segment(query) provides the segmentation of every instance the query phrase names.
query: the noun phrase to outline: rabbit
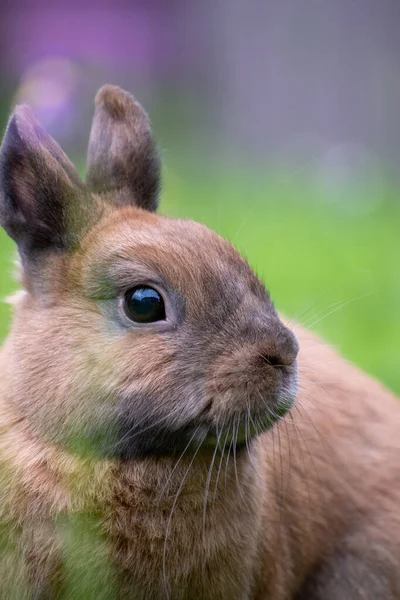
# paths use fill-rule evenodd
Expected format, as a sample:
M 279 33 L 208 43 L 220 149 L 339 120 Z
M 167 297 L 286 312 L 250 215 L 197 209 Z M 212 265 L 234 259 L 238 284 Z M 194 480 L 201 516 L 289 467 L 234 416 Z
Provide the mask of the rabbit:
M 56 142 L 41 127 L 27 106 L 18 106 L 8 122 L 0 155 L 0 223 L 19 248 L 21 290 L 13 299 L 13 323 L 0 355 L 0 599 L 36 600 L 65 598 L 151 600 L 392 600 L 400 598 L 400 405 L 392 393 L 345 361 L 318 338 L 278 314 L 265 287 L 233 246 L 203 225 L 157 215 L 161 166 L 147 115 L 131 94 L 108 84 L 98 91 L 90 137 L 85 184 Z

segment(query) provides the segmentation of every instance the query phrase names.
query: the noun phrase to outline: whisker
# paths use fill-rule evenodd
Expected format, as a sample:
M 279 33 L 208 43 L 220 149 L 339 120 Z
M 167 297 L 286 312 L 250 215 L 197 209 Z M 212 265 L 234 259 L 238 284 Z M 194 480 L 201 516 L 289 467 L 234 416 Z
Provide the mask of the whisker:
M 239 481 L 237 465 L 237 454 L 236 456 L 237 444 L 238 437 L 240 422 L 240 417 L 235 418 L 235 423 L 237 423 L 236 427 L 234 430 L 233 456 L 234 462 L 234 468 L 236 484 L 237 490 L 239 494 L 241 499 L 243 498 L 241 486 L 240 487 Z
M 225 492 L 227 488 L 227 482 L 228 468 L 229 460 L 231 452 L 233 441 L 233 423 L 231 424 L 232 428 L 230 443 L 228 449 L 226 461 L 225 466 Z M 229 433 L 229 428 L 228 431 Z
M 205 433 L 192 457 L 183 477 L 174 499 L 169 516 L 167 524 L 164 543 L 162 560 L 163 576 L 163 581 L 168 600 L 170 598 L 169 585 L 168 587 L 166 568 L 166 558 L 168 538 L 169 533 L 171 525 L 173 513 L 177 503 L 180 494 L 183 488 L 186 478 L 203 443 L 206 436 Z
M 249 443 L 250 431 L 250 423 L 251 413 L 249 400 L 247 397 L 246 401 L 246 405 L 247 409 L 245 423 L 245 440 L 247 453 L 251 464 L 255 472 L 257 473 L 257 468 L 254 462 L 252 454 Z
M 365 294 L 361 295 L 349 300 L 341 302 L 340 304 L 321 317 L 316 319 L 312 323 L 307 325 L 307 328 L 312 328 L 317 324 L 334 313 L 346 306 L 359 300 L 361 300 L 374 295 L 373 291 Z
M 139 424 L 145 422 L 149 418 L 151 418 L 151 414 L 146 416 L 146 417 L 133 426 L 136 428 L 133 432 L 131 431 L 128 432 L 117 441 L 111 448 L 111 451 L 119 447 L 123 443 L 128 443 L 138 436 L 152 428 L 169 419 L 177 414 L 181 413 L 182 409 L 178 406 L 176 409 L 168 413 L 158 420 L 141 429 L 140 431 L 135 431 Z
M 203 578 L 205 573 L 205 558 L 206 554 L 205 550 L 206 534 L 206 514 L 208 499 L 210 484 L 216 455 L 218 450 L 220 438 L 222 434 L 222 428 L 217 434 L 217 441 L 212 457 L 209 469 L 208 470 L 206 482 L 205 486 L 205 490 L 203 503 L 202 526 L 202 536 L 204 552 L 203 557 L 203 566 L 202 564 Z
M 201 426 L 202 425 L 198 425 L 188 442 L 186 446 L 176 462 L 167 479 L 160 493 L 160 497 L 162 497 L 163 496 L 166 489 L 171 480 L 173 475 L 184 456 L 186 452 L 192 443 L 197 433 Z
M 229 430 L 227 430 L 224 441 L 220 458 L 217 473 L 215 485 L 213 495 L 213 504 L 215 503 L 216 495 L 217 495 L 217 491 L 220 475 L 222 465 L 223 461 L 224 453 L 229 433 Z M 223 430 L 224 425 L 223 423 L 222 428 Z

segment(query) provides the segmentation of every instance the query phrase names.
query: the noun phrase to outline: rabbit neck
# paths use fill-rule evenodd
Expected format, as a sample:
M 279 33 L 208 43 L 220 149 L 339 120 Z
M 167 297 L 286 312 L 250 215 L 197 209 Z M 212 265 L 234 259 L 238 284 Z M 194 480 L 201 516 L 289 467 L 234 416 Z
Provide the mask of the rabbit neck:
M 263 480 L 259 476 L 246 451 L 230 457 L 211 454 L 193 457 L 148 459 L 135 462 L 124 462 L 81 459 L 56 447 L 42 444 L 30 430 L 28 424 L 13 412 L 10 402 L 0 412 L 7 420 L 1 437 L 2 459 L 9 466 L 10 478 L 6 484 L 8 501 L 3 503 L 2 512 L 9 511 L 5 518 L 24 522 L 24 531 L 32 531 L 31 540 L 36 539 L 34 530 L 47 520 L 46 536 L 59 538 L 59 518 L 64 523 L 63 532 L 68 531 L 68 523 L 81 525 L 74 527 L 78 547 L 88 537 L 107 549 L 110 577 L 121 590 L 121 596 L 136 600 L 148 598 L 177 600 L 230 598 L 244 600 L 249 597 L 258 547 L 262 509 L 261 505 Z M 42 569 L 44 578 L 62 562 L 62 550 L 49 539 L 38 547 L 26 549 L 31 557 L 36 556 L 37 565 L 51 565 Z M 40 568 L 35 570 L 34 578 L 41 578 Z M 89 549 L 94 556 L 103 552 L 95 549 Z M 95 537 L 87 532 L 86 527 L 96 532 Z
M 237 468 L 241 484 L 237 484 L 233 464 L 228 463 L 225 477 L 225 467 L 217 483 L 217 468 L 210 472 L 210 457 L 203 457 L 191 465 L 190 457 L 176 464 L 176 460 L 167 459 L 119 465 L 116 473 L 116 485 L 109 506 L 105 511 L 105 526 L 113 544 L 114 560 L 122 576 L 123 585 L 136 591 L 134 598 L 226 598 L 246 598 L 251 581 L 251 573 L 257 548 L 257 534 L 261 512 L 258 505 L 259 494 L 255 493 L 256 480 L 246 460 L 239 458 Z

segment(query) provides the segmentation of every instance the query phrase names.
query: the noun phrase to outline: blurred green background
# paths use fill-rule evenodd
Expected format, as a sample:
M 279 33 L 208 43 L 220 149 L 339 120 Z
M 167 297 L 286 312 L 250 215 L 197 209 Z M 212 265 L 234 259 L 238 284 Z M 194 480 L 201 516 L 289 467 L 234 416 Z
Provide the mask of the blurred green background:
M 3 7 L 0 28 L 0 126 L 3 130 L 13 103 L 29 102 L 44 125 L 65 148 L 84 174 L 84 158 L 95 91 L 107 81 L 132 90 L 149 111 L 164 160 L 164 189 L 160 211 L 166 214 L 195 219 L 212 227 L 235 244 L 265 282 L 279 310 L 321 334 L 345 356 L 400 393 L 400 208 L 398 198 L 398 168 L 400 164 L 400 73 L 399 2 L 391 0 L 317 3 L 310 1 L 272 0 L 268 2 L 217 2 L 187 3 L 179 1 L 91 2 L 60 4 L 43 0 L 28 6 L 21 0 Z M 14 245 L 0 232 L 0 296 L 4 298 L 17 286 L 13 281 Z M 5 337 L 10 323 L 10 307 L 0 304 L 0 336 Z

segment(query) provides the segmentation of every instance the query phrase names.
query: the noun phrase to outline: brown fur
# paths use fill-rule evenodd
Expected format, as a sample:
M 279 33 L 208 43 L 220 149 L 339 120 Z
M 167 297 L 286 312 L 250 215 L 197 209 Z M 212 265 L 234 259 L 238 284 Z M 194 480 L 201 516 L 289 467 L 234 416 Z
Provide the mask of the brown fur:
M 275 600 L 394 599 L 400 597 L 400 473 L 399 452 L 400 406 L 388 391 L 350 365 L 311 334 L 296 326 L 294 330 L 300 347 L 296 368 L 297 345 L 290 330 L 281 323 L 262 285 L 232 246 L 200 224 L 157 216 L 125 185 L 131 169 L 126 163 L 120 188 L 91 192 L 90 225 L 82 228 L 78 247 L 33 248 L 24 256 L 23 291 L 15 300 L 12 330 L 0 354 L 0 443 L 2 500 L 0 507 L 0 598 L 60 598 L 86 586 L 86 597 L 131 599 L 216 600 Z M 131 460 L 113 455 L 114 444 L 120 441 L 113 422 L 120 409 L 140 439 L 144 431 L 183 430 L 189 422 L 216 424 L 217 445 L 193 434 L 193 448 L 178 454 L 143 455 Z M 171 322 L 131 329 L 117 306 L 122 292 L 142 282 L 163 288 Z M 132 110 L 136 110 L 129 157 L 140 155 L 141 108 L 113 87 L 99 94 L 103 122 L 117 119 L 130 128 Z M 259 418 L 279 410 L 281 398 L 292 394 L 297 369 L 299 382 L 295 406 L 272 426 Z M 242 448 L 236 447 L 234 433 L 239 434 L 239 422 L 254 434 L 253 419 L 262 432 Z M 7 201 L 9 179 L 13 177 L 13 154 L 1 178 L 8 223 L 15 218 Z M 91 168 L 99 170 L 106 151 L 104 143 Z M 141 158 L 131 168 L 136 181 Z M 18 229 L 17 244 L 24 244 Z M 6 134 L 5 149 L 11 148 Z

